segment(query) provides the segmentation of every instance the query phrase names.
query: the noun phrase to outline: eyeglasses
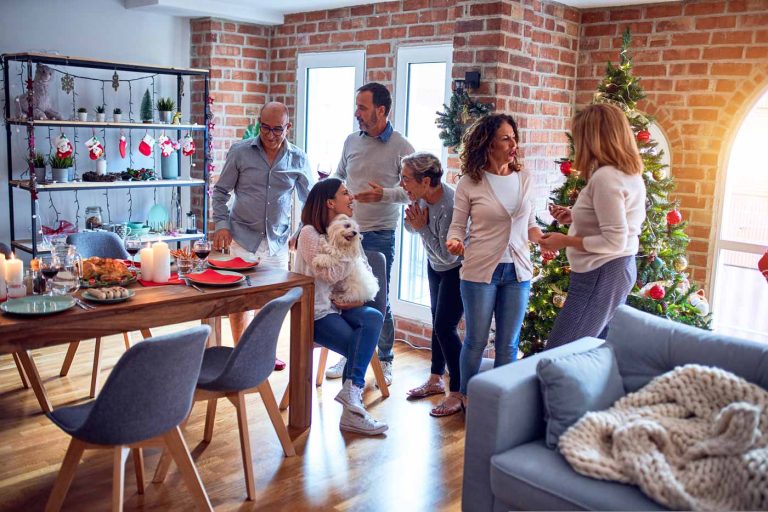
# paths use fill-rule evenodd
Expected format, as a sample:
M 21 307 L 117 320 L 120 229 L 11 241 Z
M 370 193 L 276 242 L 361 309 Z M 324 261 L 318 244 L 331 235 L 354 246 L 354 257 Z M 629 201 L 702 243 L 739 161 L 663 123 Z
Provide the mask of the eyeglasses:
M 279 126 L 271 127 L 260 122 L 260 131 L 265 134 L 272 132 L 271 133 L 276 136 L 282 136 L 286 129 L 288 125 L 283 125 Z

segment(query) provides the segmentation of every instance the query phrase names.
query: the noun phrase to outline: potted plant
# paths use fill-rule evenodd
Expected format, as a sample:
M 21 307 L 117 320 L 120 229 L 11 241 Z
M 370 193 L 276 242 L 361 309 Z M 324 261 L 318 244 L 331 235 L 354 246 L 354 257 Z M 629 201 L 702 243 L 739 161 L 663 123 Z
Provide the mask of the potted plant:
M 68 182 L 71 178 L 71 172 L 73 164 L 73 159 L 71 156 L 63 157 L 59 157 L 53 154 L 49 159 L 52 171 L 52 178 L 54 182 Z
M 146 89 L 142 99 L 140 110 L 141 119 L 143 123 L 151 123 L 153 119 L 152 111 L 152 107 L 150 94 L 148 89 Z
M 100 106 L 95 107 L 96 119 L 97 122 L 105 122 L 106 114 L 105 106 L 104 105 L 100 105 Z
M 119 123 L 121 120 L 121 116 L 122 112 L 120 108 L 114 108 L 113 111 L 113 119 L 115 123 Z
M 88 121 L 87 120 L 87 114 L 88 116 L 87 109 L 84 107 L 80 107 L 77 111 L 78 120 L 84 122 Z
M 173 113 L 175 109 L 175 103 L 170 97 L 166 98 L 158 98 L 158 100 L 156 105 L 157 109 L 160 114 L 160 118 L 163 123 L 170 124 L 172 119 Z
M 37 178 L 44 181 L 46 178 L 46 156 L 39 152 L 36 152 L 34 157 L 31 161 L 35 171 Z

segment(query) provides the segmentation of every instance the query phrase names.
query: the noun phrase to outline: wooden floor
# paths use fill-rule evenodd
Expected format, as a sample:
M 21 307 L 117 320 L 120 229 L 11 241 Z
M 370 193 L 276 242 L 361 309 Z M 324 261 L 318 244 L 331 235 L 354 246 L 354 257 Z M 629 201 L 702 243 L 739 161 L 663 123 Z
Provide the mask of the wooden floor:
M 428 413 L 440 397 L 411 402 L 405 399 L 407 390 L 421 383 L 429 372 L 429 353 L 397 342 L 394 378 L 390 398 L 383 400 L 374 386 L 371 371 L 364 399 L 371 413 L 390 423 L 386 435 L 370 438 L 339 432 L 338 423 L 342 408 L 333 398 L 340 388 L 340 380 L 325 381 L 313 402 L 313 425 L 309 432 L 294 440 L 298 456 L 286 459 L 258 395 L 248 396 L 248 409 L 257 494 L 257 501 L 247 502 L 234 409 L 226 400 L 220 400 L 212 442 L 208 445 L 202 442 L 205 402 L 196 404 L 184 434 L 214 507 L 218 510 L 293 510 L 385 511 L 460 510 L 464 439 L 464 419 L 462 414 L 440 419 L 430 417 Z M 31 511 L 43 509 L 70 439 L 42 414 L 31 390 L 23 390 L 11 356 L 0 356 L 0 510 Z M 81 344 L 68 378 L 58 377 L 66 346 L 34 351 L 34 356 L 54 408 L 79 403 L 87 398 L 94 343 L 92 339 Z M 174 466 L 163 484 L 149 483 L 160 454 L 157 450 L 145 450 L 147 478 L 145 495 L 138 495 L 130 456 L 126 472 L 125 510 L 192 510 L 194 505 Z M 111 452 L 86 451 L 64 504 L 64 510 L 109 510 L 111 493 Z M 104 339 L 104 379 L 124 350 L 121 336 Z M 269 380 L 279 401 L 287 383 L 288 372 L 275 372 Z M 284 328 L 277 354 L 287 361 L 288 336 Z M 328 362 L 336 362 L 333 353 Z

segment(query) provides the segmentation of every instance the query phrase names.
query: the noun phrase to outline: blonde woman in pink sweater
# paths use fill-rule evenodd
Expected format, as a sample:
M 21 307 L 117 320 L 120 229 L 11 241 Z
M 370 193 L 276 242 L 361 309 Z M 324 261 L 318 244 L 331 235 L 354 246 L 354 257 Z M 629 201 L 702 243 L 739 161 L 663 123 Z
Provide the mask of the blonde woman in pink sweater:
M 624 303 L 636 280 L 636 256 L 639 246 L 639 235 L 646 213 L 645 207 L 646 191 L 642 176 L 643 166 L 632 130 L 624 112 L 617 106 L 610 104 L 596 104 L 588 106 L 574 117 L 573 136 L 575 152 L 574 166 L 588 183 L 581 191 L 572 209 L 558 206 L 551 207 L 551 213 L 558 222 L 570 225 L 567 236 L 561 233 L 548 233 L 542 236 L 541 249 L 555 250 L 565 247 L 571 269 L 567 300 L 559 313 L 547 342 L 547 348 L 553 348 L 586 336 L 605 338 L 607 326 L 618 306 Z
M 510 115 L 492 114 L 478 120 L 465 133 L 460 155 L 462 175 L 456 189 L 452 222 L 448 232 L 446 246 L 452 254 L 464 254 L 464 260 L 460 274 L 460 287 L 465 315 L 466 332 L 460 355 L 461 393 L 466 397 L 468 381 L 479 371 L 483 351 L 488 340 L 492 316 L 496 320 L 495 367 L 516 361 L 521 326 L 528 303 L 532 267 L 529 251 L 529 241 L 538 242 L 542 234 L 535 221 L 533 205 L 533 177 L 518 164 L 517 155 L 519 137 L 516 123 Z M 467 227 L 469 227 L 469 242 L 464 245 Z

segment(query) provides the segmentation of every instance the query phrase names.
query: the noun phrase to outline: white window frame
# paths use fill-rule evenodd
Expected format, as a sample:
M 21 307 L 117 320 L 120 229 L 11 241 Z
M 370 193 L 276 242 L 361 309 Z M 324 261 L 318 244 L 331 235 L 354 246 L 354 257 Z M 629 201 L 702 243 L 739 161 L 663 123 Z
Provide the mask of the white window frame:
M 403 134 L 407 134 L 408 79 L 409 64 L 440 62 L 446 62 L 445 92 L 444 103 L 449 103 L 451 93 L 453 44 L 439 44 L 426 46 L 404 47 L 398 48 L 397 56 L 394 107 L 394 127 Z M 390 293 L 390 302 L 393 314 L 399 316 L 431 324 L 431 308 L 399 299 L 400 273 L 400 256 L 401 222 L 399 222 L 395 234 L 396 245 L 392 273 Z M 445 169 L 447 162 L 447 148 L 443 147 L 439 156 Z

